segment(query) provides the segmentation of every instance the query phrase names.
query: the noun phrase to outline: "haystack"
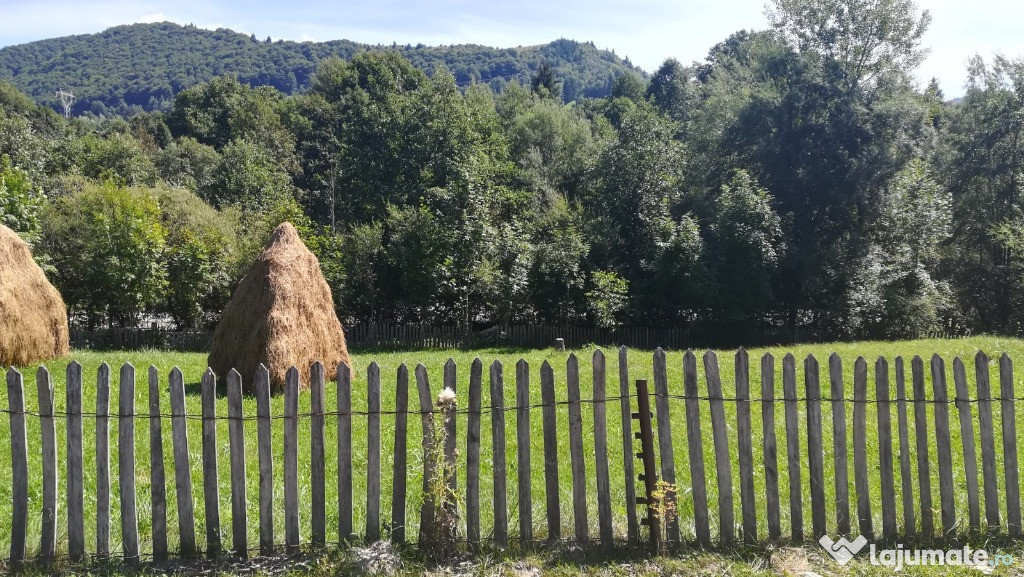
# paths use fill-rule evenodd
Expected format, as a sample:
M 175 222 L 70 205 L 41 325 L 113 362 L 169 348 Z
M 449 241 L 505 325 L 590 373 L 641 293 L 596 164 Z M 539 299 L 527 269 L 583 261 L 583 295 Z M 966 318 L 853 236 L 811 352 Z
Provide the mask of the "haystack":
M 286 371 L 294 365 L 300 372 L 300 388 L 308 389 L 311 364 L 319 360 L 325 365 L 326 379 L 334 379 L 339 362 L 351 363 L 343 331 L 336 314 L 330 289 L 320 270 L 318 260 L 303 243 L 293 225 L 286 222 L 278 226 L 269 241 L 235 291 L 223 314 L 213 336 L 208 363 L 221 380 L 233 367 L 241 374 L 245 391 L 253 392 L 253 376 L 260 363 L 266 364 L 270 372 L 271 390 L 275 394 L 283 391 Z
M 29 246 L 13 231 L 0 223 L 0 365 L 23 366 L 50 359 L 67 355 L 69 348 L 69 336 L 67 308 L 59 292 L 47 279 L 43 271 L 34 261 Z

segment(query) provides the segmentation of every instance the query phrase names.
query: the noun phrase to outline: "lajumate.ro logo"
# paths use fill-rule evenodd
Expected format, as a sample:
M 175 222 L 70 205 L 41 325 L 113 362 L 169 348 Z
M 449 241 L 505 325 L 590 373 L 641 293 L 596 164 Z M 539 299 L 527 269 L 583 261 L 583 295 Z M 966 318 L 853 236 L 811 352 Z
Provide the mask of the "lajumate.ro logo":
M 968 546 L 958 549 L 907 549 L 901 544 L 897 544 L 895 549 L 876 549 L 876 545 L 872 543 L 869 547 L 869 562 L 873 565 L 889 566 L 898 571 L 907 566 L 926 565 L 977 566 L 1008 566 L 1014 563 L 1014 555 L 1007 553 L 999 553 L 991 554 L 983 549 L 972 549 Z M 863 535 L 851 540 L 841 537 L 836 540 L 825 534 L 819 541 L 822 546 L 838 564 L 847 565 L 869 542 Z

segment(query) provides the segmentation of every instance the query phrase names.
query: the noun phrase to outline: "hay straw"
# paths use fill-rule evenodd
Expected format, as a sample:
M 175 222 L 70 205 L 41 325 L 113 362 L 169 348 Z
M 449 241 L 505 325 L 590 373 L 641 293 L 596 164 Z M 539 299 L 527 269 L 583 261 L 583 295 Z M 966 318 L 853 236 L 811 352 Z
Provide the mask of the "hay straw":
M 293 225 L 287 222 L 278 226 L 269 241 L 235 291 L 223 314 L 213 336 L 208 363 L 221 380 L 233 367 L 241 374 L 244 388 L 251 393 L 254 373 L 260 363 L 266 364 L 270 373 L 272 394 L 283 392 L 285 374 L 292 365 L 300 371 L 300 389 L 308 389 L 311 364 L 316 361 L 324 362 L 327 380 L 336 378 L 336 369 L 340 362 L 351 363 L 342 327 L 336 315 L 330 289 L 320 270 L 318 260 L 303 243 Z
M 25 366 L 57 357 L 67 356 L 69 348 L 69 336 L 67 308 L 59 292 L 47 279 L 43 271 L 34 261 L 28 244 L 13 231 L 0 224 L 0 365 Z

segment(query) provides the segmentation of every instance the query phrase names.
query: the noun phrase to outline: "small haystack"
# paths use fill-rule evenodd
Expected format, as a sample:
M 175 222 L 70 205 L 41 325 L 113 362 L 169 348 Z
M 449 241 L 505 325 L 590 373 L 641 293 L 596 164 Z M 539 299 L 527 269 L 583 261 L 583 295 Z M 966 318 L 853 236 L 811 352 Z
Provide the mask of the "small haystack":
M 223 314 L 213 336 L 208 363 L 221 380 L 234 367 L 242 376 L 244 389 L 252 393 L 255 370 L 261 362 L 269 368 L 272 393 L 282 393 L 287 370 L 293 365 L 300 370 L 300 389 L 309 388 L 310 365 L 316 361 L 324 362 L 327 379 L 334 379 L 339 362 L 351 363 L 341 325 L 336 315 L 330 289 L 320 270 L 318 260 L 303 243 L 293 225 L 286 222 L 278 226 L 271 238 L 235 291 Z
M 0 224 L 0 365 L 23 366 L 50 359 L 67 355 L 69 348 L 69 334 L 67 308 L 59 292 L 47 279 L 43 271 L 34 261 L 28 244 L 9 228 Z

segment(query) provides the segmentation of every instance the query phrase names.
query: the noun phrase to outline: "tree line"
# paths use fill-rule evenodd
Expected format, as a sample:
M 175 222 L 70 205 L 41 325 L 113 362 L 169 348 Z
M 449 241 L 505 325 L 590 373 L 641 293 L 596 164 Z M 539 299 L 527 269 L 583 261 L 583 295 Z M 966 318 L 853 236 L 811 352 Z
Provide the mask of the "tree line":
M 1024 59 L 972 57 L 964 98 L 947 101 L 934 80 L 919 88 L 912 76 L 925 53 L 920 44 L 931 17 L 908 0 L 773 0 L 768 30 L 734 33 L 690 66 L 669 59 L 648 78 L 630 71 L 616 79 L 608 96 L 563 102 L 561 79 L 554 68 L 542 65 L 530 79 L 496 92 L 483 82 L 463 86 L 443 67 L 427 76 L 395 50 L 321 61 L 306 92 L 288 96 L 271 87 L 251 87 L 227 75 L 179 92 L 170 112 L 65 121 L 6 85 L 0 88 L 0 219 L 29 240 L 80 324 L 132 326 L 147 314 L 166 314 L 179 328 L 210 327 L 269 232 L 284 219 L 294 222 L 320 261 L 343 322 L 457 323 L 466 327 L 505 323 L 672 326 L 691 322 L 726 328 L 739 341 L 762 326 L 817 327 L 824 338 L 901 338 L 937 331 L 1019 333 L 1024 311 L 1024 200 L 1021 195 L 1024 110 Z
M 62 110 L 54 93 L 57 88 L 72 89 L 77 97 L 72 111 L 77 115 L 112 115 L 130 116 L 143 111 L 168 111 L 179 91 L 223 75 L 235 75 L 241 83 L 253 86 L 271 86 L 288 95 L 308 91 L 318 63 L 333 56 L 346 60 L 366 51 L 395 50 L 421 70 L 431 74 L 438 66 L 448 69 L 462 88 L 474 82 L 487 84 L 499 92 L 507 83 L 528 81 L 543 61 L 549 63 L 563 81 L 563 98 L 567 102 L 584 97 L 606 97 L 615 78 L 633 67 L 629 62 L 590 43 L 561 39 L 542 45 L 502 49 L 479 46 L 370 45 L 344 40 L 321 42 L 298 42 L 260 38 L 226 29 L 210 30 L 166 22 L 117 26 L 100 33 L 48 39 L 0 49 L 0 80 L 8 80 L 39 103 Z

